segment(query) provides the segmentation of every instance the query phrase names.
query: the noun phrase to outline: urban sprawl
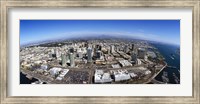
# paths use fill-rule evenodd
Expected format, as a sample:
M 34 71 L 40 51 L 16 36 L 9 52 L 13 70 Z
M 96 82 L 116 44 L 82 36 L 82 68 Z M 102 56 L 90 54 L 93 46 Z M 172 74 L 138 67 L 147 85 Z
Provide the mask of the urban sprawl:
M 26 75 L 26 77 L 30 79 L 35 78 L 39 80 L 31 84 L 39 84 L 43 83 L 52 84 L 115 84 L 132 84 L 155 83 L 163 83 L 154 79 L 167 65 L 162 56 L 156 48 L 151 45 L 146 41 L 129 41 L 121 39 L 95 39 L 91 40 L 68 40 L 60 42 L 54 42 L 35 45 L 20 48 L 20 72 Z M 164 83 L 168 81 L 168 77 L 164 77 Z

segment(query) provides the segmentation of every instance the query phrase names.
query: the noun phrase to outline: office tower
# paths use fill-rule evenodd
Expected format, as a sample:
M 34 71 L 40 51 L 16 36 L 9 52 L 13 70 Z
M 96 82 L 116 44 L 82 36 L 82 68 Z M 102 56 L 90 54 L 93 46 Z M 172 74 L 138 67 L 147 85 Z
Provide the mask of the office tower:
M 107 54 L 110 54 L 110 48 L 107 48 Z
M 88 62 L 92 62 L 92 48 L 89 47 L 87 50 L 87 60 Z
M 102 48 L 102 46 L 100 45 L 96 45 L 96 49 L 99 50 L 103 49 Z
M 125 53 L 128 53 L 128 45 L 125 45 L 124 50 Z
M 131 59 L 132 63 L 135 64 L 136 64 L 137 60 L 137 56 L 135 52 L 132 52 Z
M 102 52 L 100 51 L 96 51 L 96 58 L 99 59 L 101 58 L 102 54 Z
M 70 66 L 73 67 L 75 66 L 74 55 L 73 53 L 69 53 L 70 62 Z
M 146 50 L 143 48 L 138 48 L 138 58 L 143 59 L 144 59 L 146 54 Z
M 59 54 L 59 53 L 58 49 L 56 49 L 54 50 L 55 54 L 55 56 L 58 60 Z
M 80 59 L 84 57 L 83 56 L 82 52 L 77 52 L 77 54 Z
M 52 58 L 52 53 L 49 52 L 48 55 L 49 53 L 49 58 Z
M 70 61 L 69 54 L 66 54 L 66 63 L 70 63 Z
M 78 59 L 79 57 L 80 59 L 83 58 L 83 53 L 80 47 L 79 49 L 78 47 L 77 52 Z
M 119 50 L 119 46 L 116 46 L 116 52 L 120 51 Z
M 51 54 L 55 54 L 54 49 L 51 49 Z
M 115 51 L 115 50 L 114 47 L 115 49 L 114 45 L 111 45 L 111 53 L 114 53 Z
M 74 53 L 74 48 L 72 47 L 69 49 L 69 53 Z
M 66 66 L 67 60 L 66 55 L 62 53 L 61 56 L 62 62 L 62 66 L 65 67 Z
M 133 43 L 132 46 L 132 51 L 134 51 L 134 47 L 135 48 Z
M 97 46 L 94 47 L 93 56 L 96 57 L 96 53 L 98 49 L 97 50 Z

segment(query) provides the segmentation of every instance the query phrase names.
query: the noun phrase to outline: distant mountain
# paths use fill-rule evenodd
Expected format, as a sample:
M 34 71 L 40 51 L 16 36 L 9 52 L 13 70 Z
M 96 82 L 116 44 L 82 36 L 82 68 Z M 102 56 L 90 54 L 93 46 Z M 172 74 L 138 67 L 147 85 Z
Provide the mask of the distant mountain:
M 105 34 L 99 35 L 101 34 L 95 35 L 96 34 L 91 34 L 86 36 L 85 35 L 81 36 L 76 36 L 69 38 L 66 37 L 65 39 L 65 37 L 54 39 L 45 40 L 41 41 L 34 42 L 26 44 L 20 45 L 22 47 L 32 46 L 42 44 L 56 42 L 60 42 L 68 40 L 85 40 L 100 39 L 118 39 L 133 40 L 143 40 L 135 37 L 128 36 L 124 36 L 120 35 L 121 36 L 117 36 L 114 34 Z

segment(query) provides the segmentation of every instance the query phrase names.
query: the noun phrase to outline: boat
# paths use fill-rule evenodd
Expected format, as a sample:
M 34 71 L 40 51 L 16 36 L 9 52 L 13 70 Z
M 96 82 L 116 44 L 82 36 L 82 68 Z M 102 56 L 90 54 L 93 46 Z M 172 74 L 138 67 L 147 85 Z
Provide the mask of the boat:
M 174 60 L 174 57 L 170 56 L 170 58 Z
M 177 83 L 175 84 L 179 84 L 180 83 L 180 79 L 177 77 L 175 73 L 173 73 L 174 81 Z
M 175 59 L 175 55 L 171 53 L 170 56 L 170 58 L 174 60 Z
M 168 73 L 164 71 L 162 77 L 162 79 L 164 83 L 168 83 L 169 82 Z

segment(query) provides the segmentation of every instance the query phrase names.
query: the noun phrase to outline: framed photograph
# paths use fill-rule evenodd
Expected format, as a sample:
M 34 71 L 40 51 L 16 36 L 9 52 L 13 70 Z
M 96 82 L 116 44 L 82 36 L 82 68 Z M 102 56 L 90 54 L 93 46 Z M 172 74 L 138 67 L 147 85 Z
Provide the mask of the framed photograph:
M 50 103 L 54 104 L 63 103 L 128 103 L 136 104 L 153 103 L 160 103 L 181 104 L 185 103 L 200 104 L 200 81 L 199 77 L 200 61 L 200 41 L 199 30 L 200 4 L 199 0 L 190 1 L 184 0 L 179 0 L 171 1 L 165 0 L 161 1 L 151 0 L 140 1 L 136 0 L 130 1 L 121 0 L 111 1 L 107 0 L 99 1 L 92 1 L 44 0 L 25 1 L 21 0 L 1 0 L 0 17 L 1 32 L 0 45 L 1 49 L 0 58 L 1 63 L 0 78 L 0 90 L 1 100 L 0 104 L 18 103 L 22 104 L 35 103 Z

